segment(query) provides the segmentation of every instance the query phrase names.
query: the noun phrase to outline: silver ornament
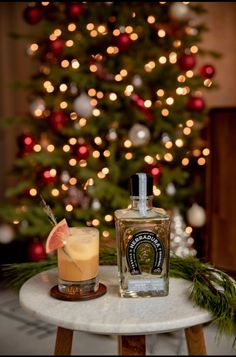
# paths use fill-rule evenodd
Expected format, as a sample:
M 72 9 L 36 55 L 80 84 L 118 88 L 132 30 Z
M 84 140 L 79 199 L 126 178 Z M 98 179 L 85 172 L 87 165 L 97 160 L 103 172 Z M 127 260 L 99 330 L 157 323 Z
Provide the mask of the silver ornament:
M 176 2 L 172 3 L 169 9 L 169 15 L 171 19 L 181 21 L 185 21 L 189 19 L 190 15 L 190 10 L 188 5 L 180 2 Z
M 169 183 L 166 188 L 166 192 L 169 196 L 173 196 L 176 192 L 176 189 L 173 183 Z
M 134 124 L 129 131 L 128 136 L 132 143 L 135 147 L 143 145 L 148 143 L 150 139 L 150 133 L 149 129 L 145 126 L 140 124 Z
M 79 116 L 87 118 L 87 117 L 91 116 L 93 111 L 93 107 L 91 103 L 91 98 L 84 92 L 83 92 L 74 100 L 73 105 L 73 107 L 75 111 Z
M 8 244 L 9 243 L 13 240 L 14 236 L 14 232 L 13 228 L 9 225 L 5 223 L 2 223 L 0 227 L 0 243 L 4 244 Z
M 112 128 L 110 128 L 108 133 L 107 135 L 107 139 L 111 141 L 113 141 L 117 139 L 117 134 L 116 129 Z
M 46 108 L 45 103 L 43 99 L 39 97 L 37 97 L 30 103 L 29 107 L 29 111 L 31 115 L 38 117 L 42 115 Z
M 60 177 L 62 182 L 66 184 L 67 183 L 69 182 L 70 178 L 70 173 L 69 175 L 68 171 L 64 170 L 64 172 L 63 170 Z
M 169 141 L 170 141 L 170 138 L 168 134 L 167 133 L 163 133 L 161 139 L 164 144 Z
M 193 203 L 193 205 L 188 209 L 187 214 L 187 218 L 190 225 L 194 227 L 201 227 L 205 224 L 206 220 L 206 216 L 205 209 L 197 204 L 198 203 Z
M 78 89 L 76 83 L 72 83 L 74 82 L 70 83 L 70 90 L 71 94 L 76 95 L 78 93 Z
M 140 87 L 142 84 L 142 78 L 138 75 L 134 75 L 132 82 L 135 87 Z
M 93 210 L 97 211 L 101 208 L 101 204 L 99 200 L 95 198 L 92 202 L 91 206 Z

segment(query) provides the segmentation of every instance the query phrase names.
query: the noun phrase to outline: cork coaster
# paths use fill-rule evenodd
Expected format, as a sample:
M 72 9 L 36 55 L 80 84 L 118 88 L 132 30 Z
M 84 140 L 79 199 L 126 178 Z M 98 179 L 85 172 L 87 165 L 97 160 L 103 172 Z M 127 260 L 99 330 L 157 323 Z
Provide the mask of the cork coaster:
M 63 293 L 58 290 L 58 285 L 53 286 L 50 290 L 50 295 L 54 298 L 61 300 L 70 301 L 81 301 L 93 299 L 103 296 L 107 291 L 107 287 L 104 284 L 100 283 L 97 291 L 95 292 L 91 292 L 84 294 L 74 294 L 74 295 Z

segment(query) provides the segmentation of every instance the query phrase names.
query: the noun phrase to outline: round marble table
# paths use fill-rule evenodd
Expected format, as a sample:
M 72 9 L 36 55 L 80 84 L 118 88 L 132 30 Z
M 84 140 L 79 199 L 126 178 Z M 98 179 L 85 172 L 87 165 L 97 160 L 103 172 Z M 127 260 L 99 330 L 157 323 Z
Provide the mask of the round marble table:
M 202 324 L 210 321 L 214 318 L 209 312 L 193 305 L 189 297 L 191 283 L 185 280 L 170 278 L 169 296 L 165 297 L 135 298 L 123 298 L 119 297 L 117 266 L 100 266 L 99 281 L 107 286 L 107 293 L 99 298 L 85 301 L 64 301 L 56 299 L 50 296 L 50 290 L 57 282 L 57 269 L 52 269 L 38 274 L 26 281 L 21 288 L 19 294 L 20 304 L 24 310 L 37 318 L 57 326 L 57 335 L 55 349 L 55 354 L 62 355 L 70 355 L 74 329 L 97 334 L 111 334 L 118 335 L 119 355 L 145 355 L 145 335 L 167 332 L 184 329 L 186 337 L 189 354 L 204 355 L 206 351 Z

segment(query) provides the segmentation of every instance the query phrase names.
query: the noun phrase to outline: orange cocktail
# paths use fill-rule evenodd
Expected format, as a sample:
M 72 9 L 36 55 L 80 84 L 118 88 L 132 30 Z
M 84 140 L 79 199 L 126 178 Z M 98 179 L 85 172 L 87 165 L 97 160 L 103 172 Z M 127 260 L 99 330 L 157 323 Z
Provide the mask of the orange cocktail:
M 69 235 L 67 236 L 65 245 L 57 250 L 58 254 L 58 289 L 62 292 L 72 294 L 82 294 L 96 291 L 98 288 L 99 253 L 99 233 L 98 229 L 91 227 L 71 227 L 69 230 Z

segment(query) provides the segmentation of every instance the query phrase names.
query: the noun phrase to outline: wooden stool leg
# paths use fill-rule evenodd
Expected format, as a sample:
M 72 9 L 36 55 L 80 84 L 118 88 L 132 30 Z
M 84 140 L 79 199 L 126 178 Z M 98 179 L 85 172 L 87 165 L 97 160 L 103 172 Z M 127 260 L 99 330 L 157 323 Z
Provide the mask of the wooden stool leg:
M 187 344 L 189 355 L 207 355 L 205 343 L 204 333 L 203 330 L 202 325 L 197 325 L 185 329 L 185 333 Z
M 143 335 L 126 335 L 122 336 L 118 336 L 118 354 L 121 355 L 131 356 L 133 355 L 140 356 L 138 355 L 144 356 L 146 355 L 145 336 Z
M 60 327 L 58 327 L 57 330 L 56 342 L 55 346 L 54 355 L 71 355 L 71 351 L 73 335 L 73 330 L 68 329 Z

